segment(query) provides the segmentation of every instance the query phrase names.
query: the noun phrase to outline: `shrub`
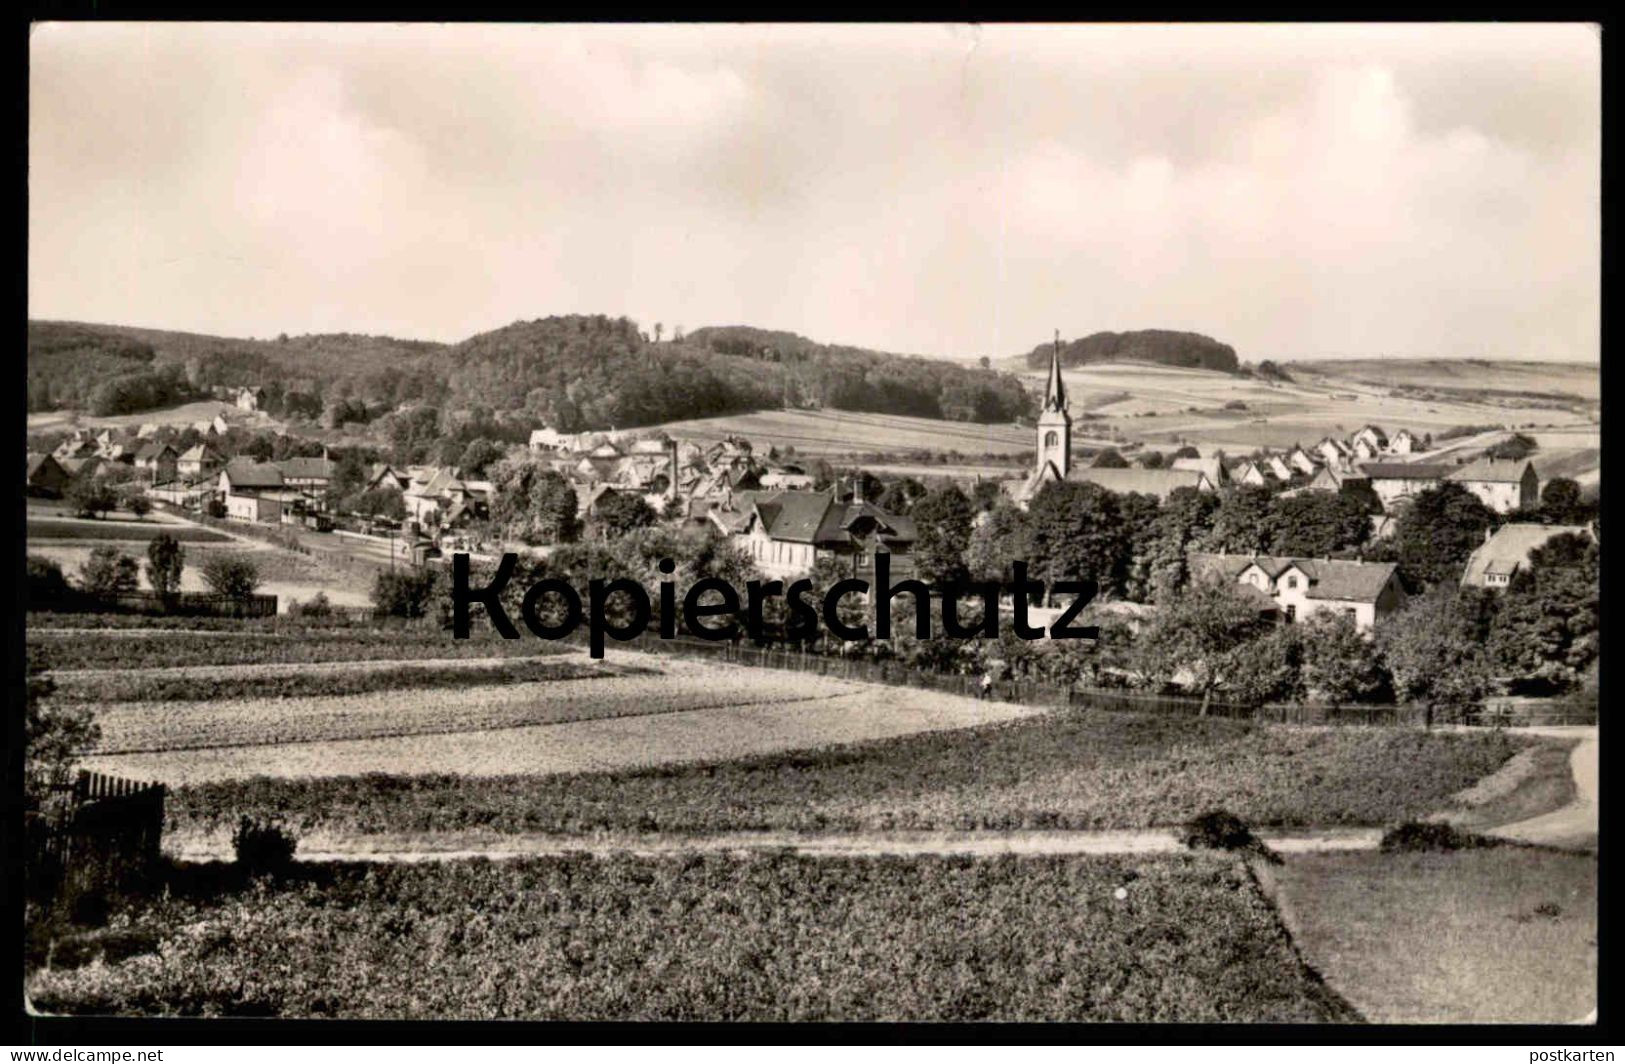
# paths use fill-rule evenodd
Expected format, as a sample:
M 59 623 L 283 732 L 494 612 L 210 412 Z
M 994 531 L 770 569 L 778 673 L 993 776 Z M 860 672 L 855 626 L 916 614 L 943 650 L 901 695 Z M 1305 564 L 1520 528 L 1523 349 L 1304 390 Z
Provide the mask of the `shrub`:
M 1181 839 L 1186 848 L 1221 850 L 1257 856 L 1277 865 L 1282 860 L 1255 836 L 1244 820 L 1224 809 L 1216 809 L 1200 815 L 1187 822 Z
M 217 555 L 205 562 L 202 571 L 203 578 L 214 593 L 241 599 L 253 594 L 260 584 L 260 576 L 257 566 L 249 559 L 235 555 Z
M 173 536 L 161 533 L 150 541 L 147 550 L 146 572 L 148 583 L 157 594 L 166 598 L 179 592 L 184 564 L 184 550 Z
M 139 519 L 146 517 L 152 510 L 151 500 L 139 489 L 135 489 L 124 494 L 121 498 L 121 503 L 124 509 Z
M 380 615 L 410 618 L 424 617 L 438 585 L 438 574 L 433 569 L 385 571 L 377 576 L 372 594 L 375 611 Z
M 68 583 L 59 564 L 42 556 L 30 554 L 26 560 L 26 587 L 29 600 L 36 598 L 58 598 L 68 590 Z
M 1380 841 L 1381 852 L 1450 852 L 1463 849 L 1482 848 L 1501 844 L 1499 839 L 1462 831 L 1447 823 L 1410 821 L 1388 830 Z
M 75 479 L 66 492 L 66 498 L 76 516 L 87 518 L 99 518 L 115 508 L 117 501 L 113 492 L 106 484 L 86 476 Z
M 289 612 L 291 616 L 313 619 L 323 619 L 330 618 L 334 612 L 332 604 L 324 592 L 319 592 L 305 603 L 294 602 L 290 604 Z
M 139 572 L 136 561 L 114 546 L 104 544 L 93 549 L 90 556 L 81 568 L 81 587 L 88 594 L 99 596 L 110 596 L 137 589 Z
M 263 820 L 246 816 L 241 817 L 232 837 L 232 842 L 237 864 L 249 873 L 276 872 L 285 870 L 292 862 L 297 845 L 297 838 L 274 818 Z

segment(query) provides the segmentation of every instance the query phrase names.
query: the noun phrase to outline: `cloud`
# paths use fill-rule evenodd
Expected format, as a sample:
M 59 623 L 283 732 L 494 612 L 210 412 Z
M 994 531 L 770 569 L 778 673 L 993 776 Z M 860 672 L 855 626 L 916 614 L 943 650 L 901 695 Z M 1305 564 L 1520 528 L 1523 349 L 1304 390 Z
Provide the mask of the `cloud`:
M 36 28 L 31 49 L 30 313 L 253 334 L 344 328 L 453 339 L 519 318 L 570 312 L 624 313 L 649 323 L 748 322 L 889 349 L 958 356 L 1020 352 L 1048 334 L 1158 326 L 1207 331 L 1254 358 L 1360 354 L 1597 358 L 1601 76 L 1595 33 L 1586 27 L 294 26 L 95 24 Z

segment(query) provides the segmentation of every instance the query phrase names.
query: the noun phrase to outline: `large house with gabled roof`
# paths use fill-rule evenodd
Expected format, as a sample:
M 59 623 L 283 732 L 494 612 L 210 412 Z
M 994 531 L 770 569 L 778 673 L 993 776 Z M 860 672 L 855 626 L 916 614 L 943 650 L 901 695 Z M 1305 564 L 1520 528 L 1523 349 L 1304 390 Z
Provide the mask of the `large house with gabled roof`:
M 1237 584 L 1242 593 L 1257 603 L 1261 613 L 1286 623 L 1300 622 L 1323 612 L 1346 616 L 1362 631 L 1369 631 L 1406 602 L 1406 596 L 1394 563 L 1335 559 L 1193 552 L 1188 556 L 1192 580 L 1215 580 Z
M 888 513 L 874 504 L 845 495 L 838 487 L 823 491 L 787 490 L 771 492 L 742 492 L 710 511 L 709 518 L 716 529 L 742 547 L 764 574 L 782 578 L 805 574 L 820 558 L 833 556 L 848 562 L 852 576 L 871 579 L 876 554 L 890 554 L 890 572 L 896 580 L 913 574 L 912 549 L 917 534 L 911 518 Z

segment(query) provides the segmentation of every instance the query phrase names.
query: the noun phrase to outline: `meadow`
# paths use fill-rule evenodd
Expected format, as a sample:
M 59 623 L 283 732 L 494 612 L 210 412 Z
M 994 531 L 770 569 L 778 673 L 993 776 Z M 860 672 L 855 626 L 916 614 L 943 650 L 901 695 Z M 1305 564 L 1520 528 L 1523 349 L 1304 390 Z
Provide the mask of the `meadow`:
M 1374 1022 L 1573 1023 L 1597 1008 L 1597 863 L 1594 855 L 1557 853 L 1518 845 L 1440 853 L 1294 855 L 1273 872 L 1282 911 L 1306 960 Z
M 163 900 L 117 913 L 98 948 L 96 934 L 37 958 L 24 987 L 33 1007 L 44 1012 L 118 1015 L 581 1020 L 855 1021 L 1016 1020 L 1239 1022 L 1349 1021 L 1358 1017 L 1305 970 L 1272 910 L 1237 860 L 1218 855 L 1148 858 L 803 858 L 775 855 L 531 859 L 386 866 L 302 865 L 285 878 L 230 890 L 177 884 Z
M 832 410 L 777 410 L 725 417 L 669 422 L 657 427 L 677 438 L 711 442 L 733 435 L 743 436 L 755 443 L 772 443 L 782 451 L 791 446 L 800 456 L 879 452 L 925 451 L 939 452 L 956 451 L 967 456 L 1022 453 L 1034 449 L 1032 430 L 1008 424 L 994 425 L 893 415 Z
M 214 833 L 245 815 L 283 814 L 293 829 L 337 834 L 466 832 L 580 834 L 1025 829 L 1126 829 L 1174 825 L 1221 805 L 1261 828 L 1381 826 L 1448 806 L 1451 796 L 1499 767 L 1531 741 L 1499 732 L 1451 733 L 1391 729 L 1283 727 L 1226 720 L 1073 710 L 1037 713 L 1004 706 L 1011 720 L 972 727 L 1001 706 L 901 689 L 878 689 L 880 697 L 820 700 L 538 728 L 536 741 L 564 742 L 575 728 L 578 747 L 600 759 L 571 774 L 555 749 L 556 774 L 502 773 L 529 735 L 439 737 L 390 774 L 364 775 L 332 756 L 301 778 L 269 779 L 284 751 L 247 750 L 231 779 L 224 765 L 210 771 L 217 779 L 176 789 L 169 804 L 170 831 L 192 835 Z M 604 771 L 622 747 L 650 763 L 622 771 Z M 200 757 L 232 753 L 186 754 L 174 770 L 193 773 Z M 120 770 L 144 779 L 142 758 L 130 758 Z M 890 726 L 884 741 L 865 741 L 864 729 Z M 462 750 L 467 762 L 455 771 L 441 767 Z M 934 716 L 921 716 L 926 699 L 941 707 Z M 666 699 L 683 689 L 669 682 Z

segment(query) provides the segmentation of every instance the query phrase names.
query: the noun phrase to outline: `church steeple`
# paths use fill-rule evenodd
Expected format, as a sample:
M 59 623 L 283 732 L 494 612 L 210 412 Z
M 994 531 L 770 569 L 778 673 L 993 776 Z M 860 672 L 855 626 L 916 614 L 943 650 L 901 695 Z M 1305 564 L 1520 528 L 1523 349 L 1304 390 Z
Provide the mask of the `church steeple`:
M 1064 381 L 1061 373 L 1060 356 L 1061 345 L 1058 328 L 1055 333 L 1051 365 L 1047 382 L 1043 410 L 1066 412 L 1067 402 Z
M 1043 406 L 1038 419 L 1037 475 L 1043 476 L 1048 466 L 1053 465 L 1055 471 L 1063 480 L 1070 471 L 1072 421 L 1067 409 L 1067 399 L 1060 364 L 1060 337 L 1057 329 Z

